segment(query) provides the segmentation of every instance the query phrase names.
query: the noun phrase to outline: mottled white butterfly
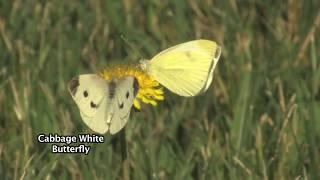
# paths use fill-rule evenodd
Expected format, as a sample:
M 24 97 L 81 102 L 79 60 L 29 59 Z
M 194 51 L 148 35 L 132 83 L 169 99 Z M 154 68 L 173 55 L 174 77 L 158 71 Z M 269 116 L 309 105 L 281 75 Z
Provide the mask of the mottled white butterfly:
M 137 80 L 133 76 L 128 76 L 121 79 L 116 79 L 106 80 L 99 76 L 95 74 L 86 74 L 75 77 L 69 82 L 68 87 L 70 93 L 75 102 L 79 108 L 81 116 L 84 122 L 94 131 L 103 134 L 109 130 L 111 134 L 114 134 L 121 130 L 124 127 L 128 120 L 133 103 L 139 87 Z

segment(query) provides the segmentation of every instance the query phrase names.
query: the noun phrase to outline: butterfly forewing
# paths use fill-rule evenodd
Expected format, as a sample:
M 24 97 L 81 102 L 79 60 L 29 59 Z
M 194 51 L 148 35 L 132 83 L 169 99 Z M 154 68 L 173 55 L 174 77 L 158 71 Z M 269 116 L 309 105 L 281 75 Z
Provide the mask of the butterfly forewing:
M 138 85 L 137 80 L 133 77 L 129 76 L 123 78 L 118 81 L 116 88 L 115 98 L 112 106 L 114 110 L 113 112 L 113 116 L 111 120 L 110 127 L 110 133 L 113 134 L 117 133 L 119 131 L 124 127 L 128 120 L 135 96 L 136 96 L 138 88 L 139 88 Z
M 72 79 L 69 83 L 69 91 L 72 97 L 78 106 L 80 110 L 85 116 L 89 117 L 93 117 L 97 112 L 99 105 L 103 99 L 106 95 L 107 87 L 107 81 L 106 81 L 100 77 L 94 74 L 84 74 L 86 75 L 81 75 Z
M 171 91 L 179 95 L 184 96 L 194 96 L 202 93 L 207 90 L 212 81 L 213 71 L 218 60 L 221 51 L 219 46 L 215 42 L 207 40 L 196 40 L 180 44 L 175 46 L 161 52 L 153 58 L 147 63 L 146 62 L 148 73 L 152 76 L 161 84 L 167 88 Z M 217 49 L 219 49 L 219 52 L 217 56 Z

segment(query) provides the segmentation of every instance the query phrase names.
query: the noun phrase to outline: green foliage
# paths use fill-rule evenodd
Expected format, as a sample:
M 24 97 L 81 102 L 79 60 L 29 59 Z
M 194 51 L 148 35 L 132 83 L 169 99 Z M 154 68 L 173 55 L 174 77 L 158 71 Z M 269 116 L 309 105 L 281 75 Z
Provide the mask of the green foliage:
M 120 179 L 214 179 L 320 179 L 320 62 L 320 0 L 300 1 L 296 0 L 274 1 L 233 0 L 227 1 L 181 1 L 146 1 L 131 0 L 113 1 L 80 1 L 0 0 L 0 179 Z M 117 136 L 105 135 L 106 142 L 102 144 L 94 144 L 89 155 L 71 154 L 51 154 L 49 144 L 39 144 L 36 139 L 38 133 L 56 133 L 66 135 L 84 133 L 92 133 L 81 120 L 78 110 L 67 91 L 66 84 L 72 77 L 79 74 L 95 72 L 111 63 L 138 63 L 140 56 L 136 50 L 140 51 L 145 58 L 149 58 L 162 50 L 179 43 L 200 38 L 211 39 L 222 45 L 223 51 L 215 73 L 214 82 L 206 94 L 192 98 L 177 97 L 166 90 L 166 100 L 156 107 L 144 106 L 142 112 L 133 113 L 126 127 L 129 159 L 126 163 L 121 163 L 121 154 L 117 144 Z M 131 49 L 126 42 L 121 39 L 122 34 L 137 50 Z

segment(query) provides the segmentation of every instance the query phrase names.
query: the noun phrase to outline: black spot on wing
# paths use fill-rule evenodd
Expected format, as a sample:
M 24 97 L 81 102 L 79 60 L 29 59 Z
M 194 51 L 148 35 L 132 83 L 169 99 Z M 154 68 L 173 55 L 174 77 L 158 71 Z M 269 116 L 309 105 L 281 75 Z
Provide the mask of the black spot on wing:
M 134 95 L 135 97 L 139 89 L 139 84 L 137 79 L 135 78 L 134 77 L 133 86 L 134 92 L 133 90 Z
M 97 108 L 97 104 L 95 104 L 95 103 L 91 101 L 90 106 L 92 108 Z
M 109 99 L 113 99 L 113 98 L 115 94 L 116 85 L 115 81 L 112 80 L 109 84 Z
M 74 79 L 73 77 L 69 83 L 69 89 L 73 96 L 75 96 L 76 93 L 79 85 L 79 77 L 74 77 Z
M 129 98 L 130 94 L 127 90 L 126 96 L 127 100 Z
M 119 104 L 119 108 L 122 109 L 124 107 L 124 103 L 122 102 L 123 103 Z
M 87 97 L 88 96 L 88 92 L 85 90 L 83 93 L 84 97 Z

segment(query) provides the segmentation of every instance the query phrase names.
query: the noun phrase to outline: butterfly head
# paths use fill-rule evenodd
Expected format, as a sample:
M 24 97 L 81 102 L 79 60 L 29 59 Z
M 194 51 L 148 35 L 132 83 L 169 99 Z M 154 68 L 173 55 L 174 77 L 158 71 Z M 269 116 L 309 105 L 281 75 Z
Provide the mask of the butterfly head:
M 148 72 L 148 67 L 149 61 L 145 59 L 143 59 L 139 61 L 140 65 L 139 63 L 141 69 L 146 72 Z

